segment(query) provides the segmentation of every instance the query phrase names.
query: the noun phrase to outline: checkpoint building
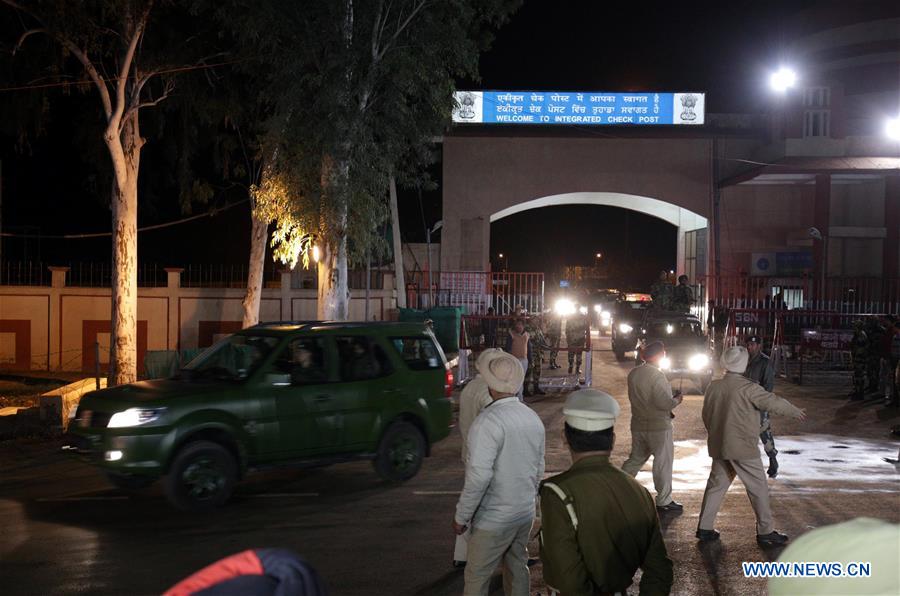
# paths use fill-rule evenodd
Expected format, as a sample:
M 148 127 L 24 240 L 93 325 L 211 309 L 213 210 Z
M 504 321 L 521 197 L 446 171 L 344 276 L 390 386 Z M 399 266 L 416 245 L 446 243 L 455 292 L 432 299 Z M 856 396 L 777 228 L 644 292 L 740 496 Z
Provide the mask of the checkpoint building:
M 457 95 L 456 125 L 443 139 L 443 228 L 440 251 L 441 272 L 490 271 L 490 223 L 521 211 L 555 205 L 582 204 L 604 205 L 633 210 L 663 219 L 677 228 L 677 268 L 718 300 L 759 300 L 780 291 L 791 306 L 866 300 L 898 304 L 900 264 L 900 5 L 893 3 L 834 3 L 799 14 L 790 25 L 793 41 L 787 48 L 788 61 L 799 73 L 797 84 L 774 96 L 764 112 L 753 114 L 707 114 L 703 92 L 661 93 L 534 92 L 530 91 L 462 92 Z

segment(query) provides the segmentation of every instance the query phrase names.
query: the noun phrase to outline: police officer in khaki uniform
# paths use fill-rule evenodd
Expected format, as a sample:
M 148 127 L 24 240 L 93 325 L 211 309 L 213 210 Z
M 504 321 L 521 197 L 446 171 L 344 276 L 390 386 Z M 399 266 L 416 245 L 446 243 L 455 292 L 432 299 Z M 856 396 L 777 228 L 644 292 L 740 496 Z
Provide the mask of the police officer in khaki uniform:
M 760 459 L 757 441 L 759 426 L 759 412 L 764 411 L 805 421 L 806 413 L 784 399 L 769 392 L 743 375 L 749 360 L 748 350 L 740 345 L 727 349 L 720 360 L 727 372 L 723 379 L 712 382 L 705 394 L 701 416 L 708 433 L 708 452 L 713 461 L 702 503 L 696 536 L 702 541 L 719 540 L 719 533 L 714 528 L 714 522 L 728 489 L 736 476 L 740 478 L 745 487 L 757 520 L 756 531 L 758 544 L 762 546 L 774 546 L 786 543 L 789 537 L 774 530 L 766 475 Z
M 573 460 L 570 469 L 543 482 L 540 488 L 542 520 L 540 555 L 543 565 L 543 576 L 549 587 L 563 596 L 591 596 L 599 594 L 626 593 L 638 568 L 643 570 L 640 586 L 641 595 L 669 595 L 673 580 L 673 565 L 667 554 L 652 496 L 637 481 L 609 462 L 615 440 L 614 425 L 620 406 L 610 395 L 598 390 L 582 389 L 569 394 L 563 410 L 565 421 L 564 432 Z

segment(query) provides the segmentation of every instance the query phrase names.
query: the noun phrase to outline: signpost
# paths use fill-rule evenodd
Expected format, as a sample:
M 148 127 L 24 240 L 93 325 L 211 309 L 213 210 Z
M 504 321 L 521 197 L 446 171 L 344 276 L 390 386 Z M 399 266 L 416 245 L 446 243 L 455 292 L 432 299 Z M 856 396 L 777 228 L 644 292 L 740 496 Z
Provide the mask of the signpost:
M 646 125 L 703 125 L 705 120 L 705 94 L 697 92 L 644 92 L 624 93 L 602 92 L 512 91 L 459 91 L 454 94 L 456 106 L 453 112 L 453 122 L 458 123 L 484 124 L 593 125 L 617 126 Z

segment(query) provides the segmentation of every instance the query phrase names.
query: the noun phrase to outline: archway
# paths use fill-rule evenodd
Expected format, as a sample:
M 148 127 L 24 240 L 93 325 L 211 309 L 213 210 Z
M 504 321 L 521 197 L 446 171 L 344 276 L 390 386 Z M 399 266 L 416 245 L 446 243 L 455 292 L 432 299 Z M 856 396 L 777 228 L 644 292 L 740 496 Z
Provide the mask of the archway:
M 573 205 L 590 205 L 616 207 L 642 213 L 663 220 L 677 228 L 676 265 L 678 274 L 687 273 L 692 279 L 706 271 L 707 240 L 705 230 L 708 225 L 707 218 L 686 208 L 654 198 L 630 194 L 613 192 L 573 192 L 547 196 L 521 202 L 502 209 L 490 215 L 489 223 L 493 223 L 506 217 L 528 210 L 552 206 Z

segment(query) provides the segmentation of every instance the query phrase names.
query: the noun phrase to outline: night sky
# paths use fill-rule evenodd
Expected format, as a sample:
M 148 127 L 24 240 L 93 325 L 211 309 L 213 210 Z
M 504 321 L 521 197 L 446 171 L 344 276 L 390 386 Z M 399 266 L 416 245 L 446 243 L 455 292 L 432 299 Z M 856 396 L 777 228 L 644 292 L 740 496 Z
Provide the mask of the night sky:
M 760 111 L 767 69 L 779 61 L 786 36 L 784 19 L 812 1 L 765 1 L 621 3 L 555 0 L 529 0 L 498 33 L 492 49 L 481 57 L 481 81 L 459 81 L 462 88 L 541 90 L 695 90 L 707 92 L 707 112 Z M 23 153 L 14 150 L 12 138 L 0 136 L 0 157 L 3 161 L 3 231 L 51 234 L 105 231 L 109 229 L 107 168 L 102 150 L 84 139 L 75 138 L 66 122 L 73 102 L 97 102 L 93 96 L 57 96 L 50 107 L 64 106 L 50 122 L 46 134 Z M 675 228 L 652 218 L 614 208 L 575 206 L 543 208 L 509 217 L 492 225 L 492 253 L 510 252 L 509 269 L 524 271 L 548 271 L 564 264 L 590 264 L 593 254 L 600 249 L 611 259 L 623 259 L 629 250 L 648 272 L 675 265 Z M 141 233 L 139 261 L 169 265 L 196 263 L 246 264 L 249 244 L 249 211 L 245 204 L 212 218 L 166 230 Z M 109 261 L 109 240 L 7 240 L 3 241 L 4 259 L 32 259 L 46 262 Z M 142 158 L 142 178 L 154 177 L 143 185 L 139 225 L 150 225 L 183 217 L 177 202 L 151 184 L 170 166 L 164 150 L 149 143 Z M 416 190 L 401 189 L 401 223 L 404 242 L 424 242 L 423 216 L 429 226 L 441 218 L 440 163 L 431 172 L 439 188 L 422 194 L 421 206 Z M 222 189 L 219 204 L 243 198 L 240 189 Z M 534 250 L 534 241 L 545 241 L 557 251 Z

